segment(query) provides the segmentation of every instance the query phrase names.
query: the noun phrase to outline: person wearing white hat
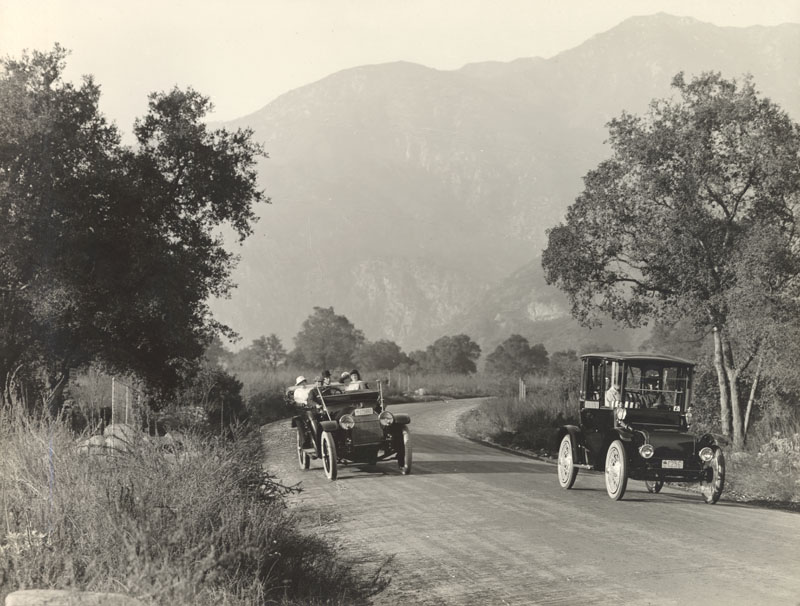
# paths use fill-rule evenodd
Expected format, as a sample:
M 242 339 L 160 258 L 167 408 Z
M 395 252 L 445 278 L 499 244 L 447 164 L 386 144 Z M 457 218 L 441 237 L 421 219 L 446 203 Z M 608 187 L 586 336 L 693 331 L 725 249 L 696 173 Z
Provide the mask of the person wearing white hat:
M 307 384 L 307 379 L 302 375 L 297 377 L 293 397 L 296 404 L 305 405 L 308 403 L 308 397 L 312 387 Z

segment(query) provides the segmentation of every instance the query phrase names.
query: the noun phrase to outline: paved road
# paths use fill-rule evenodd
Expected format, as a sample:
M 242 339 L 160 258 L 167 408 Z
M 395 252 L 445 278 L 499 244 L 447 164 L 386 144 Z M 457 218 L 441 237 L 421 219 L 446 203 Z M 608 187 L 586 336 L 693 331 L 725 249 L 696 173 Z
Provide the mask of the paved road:
M 269 450 L 268 466 L 287 482 L 302 481 L 303 492 L 292 498 L 292 505 L 314 522 L 315 529 L 340 544 L 343 554 L 373 564 L 391 555 L 391 585 L 373 600 L 378 605 L 647 604 L 800 605 L 800 514 L 761 509 L 723 501 L 711 507 L 698 495 L 666 488 L 658 496 L 647 493 L 642 482 L 631 481 L 623 501 L 613 502 L 606 495 L 602 475 L 580 472 L 574 488 L 568 492 L 558 487 L 554 465 L 480 446 L 455 435 L 456 417 L 478 402 L 473 400 L 396 405 L 390 409 L 411 414 L 414 468 L 410 476 L 401 476 L 393 462 L 382 463 L 368 471 L 344 466 L 335 482 L 326 481 L 319 460 L 305 473 L 295 465 L 294 436 L 286 421 L 264 428 Z

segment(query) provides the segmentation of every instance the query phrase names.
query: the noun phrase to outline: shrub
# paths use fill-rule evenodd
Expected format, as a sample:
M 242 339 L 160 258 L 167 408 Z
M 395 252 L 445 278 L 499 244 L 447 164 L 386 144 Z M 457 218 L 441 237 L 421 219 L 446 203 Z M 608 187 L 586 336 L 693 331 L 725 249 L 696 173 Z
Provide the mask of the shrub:
M 340 563 L 332 547 L 323 540 L 300 532 L 295 519 L 286 513 L 283 498 L 287 490 L 262 471 L 263 450 L 260 433 L 238 429 L 230 440 L 214 440 L 195 434 L 185 435 L 182 450 L 170 453 L 158 447 L 158 442 L 137 433 L 131 453 L 113 456 L 81 456 L 78 446 L 65 427 L 49 421 L 16 420 L 0 413 L 0 499 L 4 522 L 0 529 L 0 601 L 12 590 L 28 587 L 124 592 L 149 602 L 170 604 L 363 603 L 371 589 L 365 581 L 354 577 L 346 563 Z

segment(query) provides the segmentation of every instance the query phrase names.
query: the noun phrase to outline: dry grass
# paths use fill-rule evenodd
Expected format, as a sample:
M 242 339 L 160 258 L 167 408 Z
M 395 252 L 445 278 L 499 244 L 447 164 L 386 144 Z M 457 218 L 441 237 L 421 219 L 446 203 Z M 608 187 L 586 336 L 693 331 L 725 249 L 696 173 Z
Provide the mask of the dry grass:
M 260 434 L 239 430 L 234 440 L 225 443 L 188 435 L 181 450 L 169 453 L 150 440 L 138 438 L 132 453 L 93 457 L 80 453 L 75 438 L 58 423 L 17 419 L 0 414 L 0 600 L 18 588 L 65 588 L 121 592 L 156 604 L 266 604 L 363 603 L 370 592 L 381 587 L 380 569 L 373 579 L 356 579 L 327 542 L 301 531 L 283 506 L 283 489 L 263 473 L 260 462 L 263 458 Z
M 548 451 L 553 447 L 554 435 L 560 425 L 577 422 L 577 409 L 568 390 L 563 387 L 563 381 L 541 377 L 529 383 L 528 398 L 521 401 L 515 397 L 507 396 L 495 398 L 484 403 L 460 418 L 457 431 L 468 437 L 480 440 L 488 440 L 503 445 L 537 451 Z

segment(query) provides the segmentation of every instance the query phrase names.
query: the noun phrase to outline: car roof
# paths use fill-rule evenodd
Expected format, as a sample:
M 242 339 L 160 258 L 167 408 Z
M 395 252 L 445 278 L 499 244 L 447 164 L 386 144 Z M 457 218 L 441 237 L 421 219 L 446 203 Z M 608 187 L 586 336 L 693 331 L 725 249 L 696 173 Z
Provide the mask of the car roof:
M 599 353 L 591 353 L 582 355 L 580 359 L 593 358 L 599 358 L 618 361 L 648 361 L 670 363 L 684 365 L 695 366 L 694 362 L 684 359 L 664 354 L 645 352 L 601 352 Z

